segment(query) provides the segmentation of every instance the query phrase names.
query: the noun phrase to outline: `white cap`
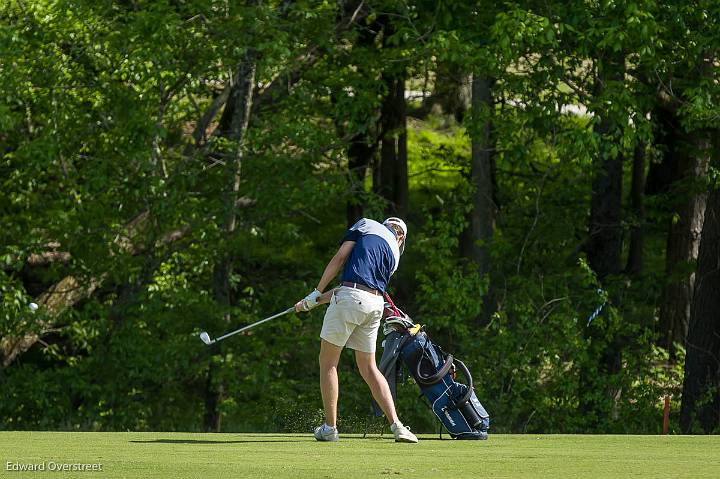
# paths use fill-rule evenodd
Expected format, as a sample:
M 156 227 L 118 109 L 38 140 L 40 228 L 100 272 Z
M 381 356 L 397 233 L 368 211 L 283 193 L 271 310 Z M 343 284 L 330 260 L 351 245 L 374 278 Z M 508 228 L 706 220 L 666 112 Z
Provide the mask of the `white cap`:
M 389 217 L 383 221 L 383 224 L 389 227 L 389 226 L 394 225 L 399 227 L 402 231 L 405 239 L 400 247 L 400 253 L 402 254 L 404 250 L 407 239 L 407 227 L 405 222 L 401 219 L 397 217 Z

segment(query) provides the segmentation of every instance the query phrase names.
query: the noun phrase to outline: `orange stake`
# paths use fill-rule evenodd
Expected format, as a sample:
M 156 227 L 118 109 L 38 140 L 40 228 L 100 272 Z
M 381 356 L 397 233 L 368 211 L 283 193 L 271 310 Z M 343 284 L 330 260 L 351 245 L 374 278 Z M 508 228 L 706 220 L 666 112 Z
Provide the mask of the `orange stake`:
M 666 395 L 664 398 L 664 406 L 663 421 L 662 434 L 667 436 L 669 429 L 669 420 L 670 400 L 670 396 Z

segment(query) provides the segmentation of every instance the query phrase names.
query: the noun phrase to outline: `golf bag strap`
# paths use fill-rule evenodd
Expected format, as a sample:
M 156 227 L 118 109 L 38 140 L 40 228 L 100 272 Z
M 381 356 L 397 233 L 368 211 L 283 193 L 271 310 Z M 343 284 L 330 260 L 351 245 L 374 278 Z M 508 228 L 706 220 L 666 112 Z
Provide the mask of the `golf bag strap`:
M 393 309 L 394 313 L 399 317 L 403 317 L 402 313 L 400 311 L 394 303 L 390 296 L 386 291 L 384 294 L 386 299 Z
M 421 370 L 421 366 L 424 356 L 421 356 L 417 364 L 416 371 L 416 375 L 419 383 L 423 385 L 427 386 L 435 384 L 441 380 L 445 375 L 449 373 L 453 365 L 453 357 L 450 353 L 446 359 L 444 365 L 435 374 L 428 376 L 423 376 Z
M 463 397 L 459 398 L 456 402 L 458 404 L 462 404 L 466 402 L 471 398 L 474 388 L 473 379 L 468 369 L 464 363 L 459 360 L 455 360 L 458 368 L 464 376 L 465 375 L 468 382 L 467 387 L 468 385 L 467 391 Z

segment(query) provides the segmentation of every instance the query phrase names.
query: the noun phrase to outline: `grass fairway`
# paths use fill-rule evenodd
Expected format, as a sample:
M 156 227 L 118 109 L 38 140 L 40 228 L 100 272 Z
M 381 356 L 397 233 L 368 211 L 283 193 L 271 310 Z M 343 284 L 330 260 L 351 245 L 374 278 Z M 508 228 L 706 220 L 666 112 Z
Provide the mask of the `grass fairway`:
M 437 436 L 422 437 L 419 445 L 396 444 L 386 436 L 363 439 L 359 436 L 345 435 L 340 443 L 318 443 L 309 435 L 279 434 L 114 433 L 0 432 L 1 477 L 127 477 L 212 478 L 216 477 L 289 478 L 452 477 L 542 477 L 553 478 L 576 477 L 590 478 L 659 477 L 720 477 L 720 436 L 491 435 L 489 440 L 484 442 L 437 440 Z M 102 472 L 56 472 L 56 464 L 102 464 Z M 11 470 L 17 464 L 44 465 L 46 471 L 20 472 Z

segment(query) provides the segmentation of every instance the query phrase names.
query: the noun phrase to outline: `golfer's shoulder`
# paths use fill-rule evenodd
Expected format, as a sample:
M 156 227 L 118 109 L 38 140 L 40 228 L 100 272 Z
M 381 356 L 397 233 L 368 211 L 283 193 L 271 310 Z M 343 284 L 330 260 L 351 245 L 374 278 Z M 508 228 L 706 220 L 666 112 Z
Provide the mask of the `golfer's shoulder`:
M 370 234 L 375 233 L 382 232 L 385 227 L 380 223 L 374 220 L 367 218 L 360 218 L 354 225 L 350 227 L 350 231 L 358 231 L 363 234 Z
M 382 250 L 383 253 L 399 256 L 394 254 L 394 249 L 398 249 L 395 237 L 388 227 L 372 219 L 363 218 L 354 225 L 348 232 L 345 239 L 353 239 L 357 241 L 361 248 Z

